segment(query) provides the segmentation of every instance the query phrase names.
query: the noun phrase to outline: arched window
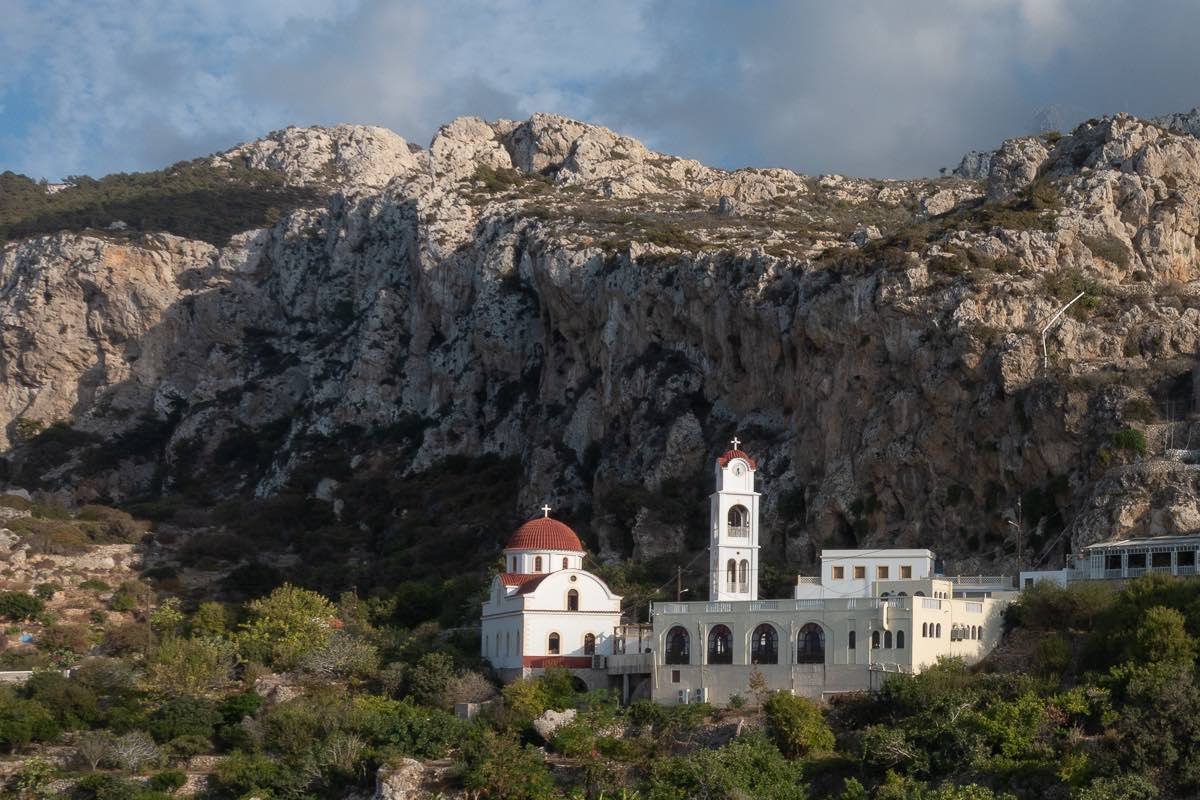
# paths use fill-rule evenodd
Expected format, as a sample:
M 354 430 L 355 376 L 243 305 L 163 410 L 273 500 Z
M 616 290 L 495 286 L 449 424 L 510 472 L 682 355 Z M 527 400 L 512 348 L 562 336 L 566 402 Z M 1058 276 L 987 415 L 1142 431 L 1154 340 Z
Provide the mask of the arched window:
M 797 663 L 825 663 L 825 653 L 824 632 L 820 625 L 813 623 L 808 623 L 801 628 L 798 635 L 797 650 Z
M 708 664 L 732 664 L 732 636 L 729 628 L 723 625 L 715 625 L 711 630 L 708 637 Z
M 736 591 L 737 567 L 735 560 L 731 559 L 727 563 L 727 579 L 728 591 L 732 592 Z
M 852 630 L 848 633 L 848 649 L 852 650 L 856 649 L 856 632 Z
M 595 635 L 591 633 L 587 633 L 584 637 L 583 644 L 585 655 L 594 655 L 596 650 L 596 639 Z
M 981 626 L 972 626 L 972 639 L 978 640 L 981 636 Z
M 511 646 L 510 633 L 506 631 L 505 636 L 505 655 L 508 656 L 511 654 Z
M 753 633 L 751 644 L 751 664 L 778 664 L 778 638 L 774 626 L 764 623 L 756 627 Z
M 890 630 L 884 632 L 884 649 L 892 649 L 892 633 Z
M 923 638 L 928 638 L 928 623 L 922 623 L 922 632 L 921 634 Z
M 535 559 L 535 570 L 533 571 L 540 573 L 543 569 L 543 560 L 541 556 L 537 556 Z
M 517 559 L 514 555 L 511 559 L 511 567 L 510 572 L 517 573 Z
M 560 637 L 558 633 L 550 633 L 548 639 L 548 653 L 551 655 L 558 655 L 560 652 Z
M 579 595 L 577 590 L 572 589 L 567 592 L 567 611 L 579 611 Z
M 727 518 L 730 536 L 743 536 L 748 535 L 747 529 L 749 525 L 749 513 L 745 506 L 740 505 L 736 505 L 730 508 Z
M 881 593 L 880 598 L 886 600 L 890 595 L 888 594 L 890 593 L 885 591 Z
M 665 664 L 690 664 L 689 651 L 689 644 L 690 638 L 686 629 L 681 626 L 674 626 L 667 633 L 665 645 Z
M 563 556 L 562 561 L 562 569 L 568 569 L 568 558 Z
M 936 626 L 935 638 L 941 638 L 941 627 L 940 623 L 937 623 Z
M 916 591 L 915 593 L 914 591 L 914 596 L 919 597 L 925 597 L 925 595 L 923 591 Z
M 903 630 L 898 630 L 896 633 L 896 649 L 904 649 L 905 645 L 905 635 Z
M 871 641 L 871 645 L 872 649 L 879 649 L 881 645 L 880 636 L 880 632 L 876 630 L 872 632 Z
M 899 597 L 906 597 L 907 593 L 903 591 L 901 591 L 897 593 L 898 598 Z
M 740 562 L 739 575 L 739 591 L 744 593 L 748 591 L 749 581 L 749 565 L 748 560 L 743 560 Z

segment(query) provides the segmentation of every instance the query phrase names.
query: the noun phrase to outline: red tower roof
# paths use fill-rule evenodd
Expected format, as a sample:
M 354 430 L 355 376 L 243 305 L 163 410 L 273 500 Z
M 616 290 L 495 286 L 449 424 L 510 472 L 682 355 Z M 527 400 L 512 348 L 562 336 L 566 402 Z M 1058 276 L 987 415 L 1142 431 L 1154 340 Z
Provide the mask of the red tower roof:
M 546 516 L 528 521 L 515 532 L 506 545 L 505 550 L 549 550 L 583 552 L 582 544 L 576 533 L 567 525 Z
M 724 453 L 718 460 L 719 465 L 723 468 L 727 466 L 730 461 L 735 458 L 740 458 L 744 460 L 748 463 L 751 470 L 757 470 L 756 461 L 746 453 L 739 449 L 733 449 Z

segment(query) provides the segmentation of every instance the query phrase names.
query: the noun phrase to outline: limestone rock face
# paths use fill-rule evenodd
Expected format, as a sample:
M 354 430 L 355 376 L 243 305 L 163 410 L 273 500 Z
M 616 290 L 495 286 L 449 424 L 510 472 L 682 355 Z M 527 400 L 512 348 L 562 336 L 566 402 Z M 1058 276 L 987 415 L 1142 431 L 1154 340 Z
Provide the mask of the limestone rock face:
M 63 232 L 0 246 L 0 442 L 13 466 L 83 499 L 169 494 L 195 470 L 209 468 L 213 495 L 299 493 L 339 507 L 341 486 L 373 453 L 346 451 L 310 470 L 311 448 L 355 430 L 402 437 L 406 476 L 455 456 L 511 458 L 521 476 L 514 515 L 543 504 L 591 511 L 586 523 L 603 557 L 662 557 L 703 547 L 713 459 L 734 433 L 759 461 L 764 558 L 806 563 L 826 546 L 930 546 L 964 573 L 1005 562 L 1016 498 L 1035 493 L 1045 511 L 1047 547 L 1067 520 L 1081 542 L 1110 530 L 1181 530 L 1196 517 L 1190 464 L 1174 460 L 1148 494 L 1123 481 L 1121 469 L 1153 467 L 1170 447 L 1152 443 L 1144 457 L 1112 446 L 1115 431 L 1149 428 L 1164 407 L 1190 408 L 1200 334 L 1200 139 L 1121 115 L 1089 123 L 1059 140 L 1013 139 L 989 160 L 986 198 L 977 180 L 880 181 L 769 170 L 724 171 L 652 151 L 617 132 L 550 114 L 519 122 L 460 118 L 441 128 L 426 151 L 389 132 L 357 125 L 282 131 L 219 156 L 328 188 L 323 201 L 217 247 L 172 236 Z M 1058 201 L 1053 210 L 1016 212 L 994 204 L 1014 197 L 1037 178 L 1050 182 Z M 1080 286 L 1088 296 L 1048 334 L 1045 368 L 1039 328 Z M 62 448 L 36 459 L 24 443 L 51 426 Z M 225 466 L 247 436 L 261 443 L 257 462 Z
M 1034 181 L 1041 165 L 1048 155 L 1047 148 L 1041 139 L 1034 137 L 1007 140 L 991 157 L 988 169 L 987 199 L 995 201 L 1011 198 Z
M 343 124 L 328 128 L 287 128 L 221 154 L 214 159 L 216 163 L 240 163 L 247 167 L 282 172 L 295 184 L 328 182 L 380 189 L 397 175 L 402 175 L 418 168 L 420 160 L 403 138 L 388 129 L 372 126 Z

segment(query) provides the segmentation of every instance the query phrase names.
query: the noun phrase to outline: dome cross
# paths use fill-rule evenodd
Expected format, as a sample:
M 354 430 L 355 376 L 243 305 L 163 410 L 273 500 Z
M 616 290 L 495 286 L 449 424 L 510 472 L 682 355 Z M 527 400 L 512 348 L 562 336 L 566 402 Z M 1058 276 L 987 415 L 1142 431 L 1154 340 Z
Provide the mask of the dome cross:
M 544 517 L 548 518 L 549 514 L 552 509 L 548 504 L 542 506 L 541 509 L 544 513 Z

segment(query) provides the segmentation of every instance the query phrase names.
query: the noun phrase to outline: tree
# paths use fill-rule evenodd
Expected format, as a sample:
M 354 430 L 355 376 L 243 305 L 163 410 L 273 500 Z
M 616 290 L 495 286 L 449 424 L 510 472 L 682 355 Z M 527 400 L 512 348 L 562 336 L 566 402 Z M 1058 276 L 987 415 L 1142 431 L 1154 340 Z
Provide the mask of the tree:
M 1138 649 L 1146 661 L 1184 665 L 1193 662 L 1196 656 L 1196 641 L 1187 633 L 1185 617 L 1176 609 L 1159 606 L 1155 606 L 1148 609 L 1137 632 Z
M 193 697 L 184 695 L 172 698 L 160 706 L 150 715 L 148 729 L 157 742 L 164 743 L 183 736 L 196 736 L 206 738 L 211 738 L 218 724 L 222 722 L 223 718 L 215 702 L 203 698 Z
M 794 758 L 803 756 L 812 751 L 828 751 L 833 749 L 834 737 L 820 709 L 813 703 L 804 698 L 780 691 L 771 693 L 763 705 L 766 718 L 766 728 L 769 735 L 783 754 Z
M 150 622 L 153 629 L 160 637 L 167 638 L 173 637 L 178 631 L 183 621 L 184 616 L 180 608 L 179 598 L 169 597 L 150 613 Z
M 148 734 L 142 731 L 132 731 L 112 740 L 111 747 L 111 759 L 121 768 L 132 773 L 136 773 L 145 765 L 157 762 L 160 756 L 158 749 L 153 740 Z
M 452 658 L 444 653 L 432 652 L 422 656 L 409 675 L 409 690 L 414 700 L 420 704 L 440 708 L 445 706 L 447 690 L 456 676 Z
M 80 759 L 94 771 L 110 755 L 112 744 L 112 736 L 108 731 L 97 730 L 95 731 L 85 731 L 79 734 L 76 744 L 76 752 Z
M 317 593 L 284 583 L 268 596 L 251 602 L 246 606 L 252 618 L 242 625 L 239 640 L 243 652 L 248 658 L 266 661 L 277 667 L 288 669 L 296 667 L 307 655 L 325 647 L 333 633 L 332 620 L 337 616 L 333 604 Z
M 6 746 L 10 752 L 15 752 L 34 741 L 48 741 L 58 737 L 59 728 L 50 712 L 38 702 L 19 698 L 10 689 L 4 689 L 0 694 L 0 745 Z
M 378 651 L 373 645 L 345 632 L 339 631 L 332 635 L 324 648 L 310 653 L 301 661 L 301 668 L 305 671 L 331 679 L 338 679 L 359 676 L 368 676 L 374 674 L 378 668 Z

